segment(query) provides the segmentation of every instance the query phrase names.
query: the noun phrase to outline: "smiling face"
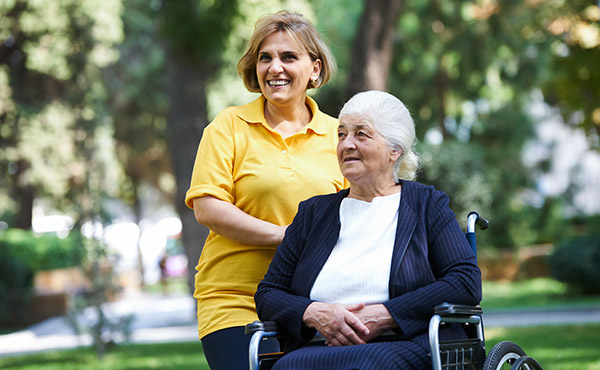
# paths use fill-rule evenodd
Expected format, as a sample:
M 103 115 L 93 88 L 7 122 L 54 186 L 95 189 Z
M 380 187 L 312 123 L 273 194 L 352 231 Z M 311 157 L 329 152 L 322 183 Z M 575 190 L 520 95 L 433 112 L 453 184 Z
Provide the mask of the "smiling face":
M 341 171 L 344 176 L 352 185 L 377 187 L 390 185 L 394 183 L 392 174 L 394 162 L 400 157 L 400 151 L 392 149 L 386 140 L 365 117 L 353 115 L 341 116 L 338 131 L 338 138 L 337 155 Z
M 256 69 L 258 81 L 261 91 L 270 104 L 283 105 L 291 103 L 304 104 L 307 86 L 310 80 L 318 78 L 321 70 L 321 63 L 318 59 L 313 61 L 304 48 L 300 45 L 289 35 L 283 31 L 279 31 L 267 36 L 262 42 L 258 51 L 258 58 Z

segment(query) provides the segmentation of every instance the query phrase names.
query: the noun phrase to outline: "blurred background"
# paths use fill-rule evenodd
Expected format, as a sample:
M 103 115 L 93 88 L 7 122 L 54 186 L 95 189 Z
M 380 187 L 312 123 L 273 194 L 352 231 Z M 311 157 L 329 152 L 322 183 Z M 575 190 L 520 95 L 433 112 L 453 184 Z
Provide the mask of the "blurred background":
M 328 42 L 340 67 L 332 82 L 312 93 L 323 111 L 335 116 L 347 98 L 364 89 L 386 89 L 406 103 L 415 120 L 424 167 L 418 179 L 448 193 L 460 223 L 474 209 L 491 221 L 490 230 L 480 234 L 480 262 L 486 281 L 515 281 L 542 277 L 564 282 L 568 294 L 599 294 L 600 286 L 600 3 L 581 0 L 463 1 L 417 0 L 274 0 L 267 2 L 255 0 L 3 0 L 0 4 L 0 316 L 2 327 L 20 327 L 73 309 L 75 297 L 86 307 L 115 299 L 126 290 L 148 290 L 177 280 L 180 290 L 189 294 L 195 266 L 208 230 L 198 225 L 183 201 L 202 130 L 222 108 L 252 101 L 235 69 L 258 16 L 284 9 L 298 11 L 312 20 Z

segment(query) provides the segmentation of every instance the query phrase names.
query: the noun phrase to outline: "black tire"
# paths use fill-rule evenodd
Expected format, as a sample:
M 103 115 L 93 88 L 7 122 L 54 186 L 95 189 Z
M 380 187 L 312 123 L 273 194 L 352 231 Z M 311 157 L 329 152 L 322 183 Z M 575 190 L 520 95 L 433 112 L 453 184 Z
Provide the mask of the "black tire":
M 483 370 L 509 370 L 512 366 L 521 356 L 525 356 L 527 354 L 516 344 L 509 341 L 503 341 L 496 344 L 489 352 L 484 363 Z
M 541 366 L 536 360 L 531 357 L 527 356 L 521 356 L 512 366 L 511 370 L 544 370 Z

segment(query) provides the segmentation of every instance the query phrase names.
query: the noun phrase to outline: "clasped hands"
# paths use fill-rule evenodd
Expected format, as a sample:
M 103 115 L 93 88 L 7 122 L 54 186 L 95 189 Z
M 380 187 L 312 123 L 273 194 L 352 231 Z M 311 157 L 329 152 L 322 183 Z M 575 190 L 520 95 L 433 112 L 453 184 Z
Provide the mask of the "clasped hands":
M 349 304 L 313 302 L 306 309 L 303 316 L 303 320 L 304 324 L 317 330 L 325 339 L 325 343 L 330 346 L 341 346 L 359 344 L 363 344 L 377 337 L 386 330 L 397 327 L 397 325 L 387 309 L 383 304 L 378 304 L 366 305 L 363 303 Z

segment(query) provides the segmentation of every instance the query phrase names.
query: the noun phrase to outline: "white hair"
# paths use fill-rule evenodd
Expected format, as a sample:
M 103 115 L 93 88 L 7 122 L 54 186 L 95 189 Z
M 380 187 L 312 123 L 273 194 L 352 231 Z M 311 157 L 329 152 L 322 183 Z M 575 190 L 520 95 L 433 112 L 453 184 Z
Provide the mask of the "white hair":
M 394 164 L 393 171 L 394 182 L 398 183 L 401 179 L 413 181 L 420 166 L 420 158 L 413 150 L 416 140 L 414 122 L 406 106 L 396 97 L 386 92 L 373 90 L 358 93 L 345 103 L 339 114 L 340 121 L 345 116 L 359 116 L 368 120 L 385 139 L 392 149 L 400 150 L 401 154 Z

